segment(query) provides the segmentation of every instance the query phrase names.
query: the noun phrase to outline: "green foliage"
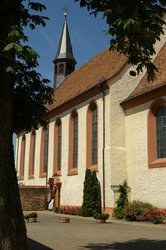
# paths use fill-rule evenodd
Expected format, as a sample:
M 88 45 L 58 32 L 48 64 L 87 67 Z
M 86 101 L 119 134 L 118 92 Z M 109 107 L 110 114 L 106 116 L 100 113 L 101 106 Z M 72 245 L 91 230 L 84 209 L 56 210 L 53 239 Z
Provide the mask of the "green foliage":
M 125 207 L 124 211 L 124 215 L 126 219 L 126 220 L 133 221 L 145 221 L 149 220 L 148 214 L 150 210 L 154 210 L 155 208 L 154 206 L 146 202 L 139 201 L 135 200 L 137 201 L 134 201 L 130 203 L 129 203 L 127 207 Z
M 119 207 L 115 208 L 113 212 L 113 217 L 114 215 L 116 219 L 123 219 L 124 217 L 124 208 L 122 207 Z
M 4 28 L 4 33 L 1 37 L 0 42 L 0 59 L 1 63 L 0 72 L 1 75 L 6 75 L 10 80 L 13 87 L 13 113 L 14 121 L 13 128 L 13 132 L 19 133 L 21 131 L 31 130 L 33 128 L 37 129 L 39 125 L 45 125 L 47 122 L 47 104 L 51 104 L 52 102 L 53 93 L 52 88 L 48 86 L 49 80 L 43 79 L 41 75 L 35 70 L 38 65 L 38 60 L 39 56 L 31 47 L 27 45 L 28 38 L 25 34 L 25 27 L 29 27 L 30 29 L 34 29 L 38 25 L 46 26 L 45 20 L 49 18 L 42 16 L 38 15 L 34 12 L 40 12 L 44 10 L 45 6 L 37 2 L 29 1 L 28 2 L 28 6 L 24 5 L 27 3 L 26 1 L 22 0 L 19 3 L 19 0 L 15 9 L 19 13 L 15 13 L 15 18 L 10 25 L 10 21 L 7 29 Z M 6 10 L 8 2 L 4 2 L 0 12 L 2 19 L 5 14 L 4 10 Z
M 81 215 L 85 217 L 87 217 L 94 216 L 92 215 L 96 212 L 101 213 L 101 195 L 100 184 L 96 176 L 96 172 L 95 171 L 91 172 L 89 169 L 87 170 L 86 171 L 84 184 L 83 197 L 83 203 L 81 209 Z
M 124 209 L 126 205 L 127 207 L 128 203 L 128 190 L 129 188 L 127 184 L 127 183 L 126 179 L 122 185 L 119 185 L 119 190 L 118 190 L 120 193 L 119 199 L 117 201 L 117 208 L 114 209 L 114 211 L 113 215 L 118 219 L 123 219 L 124 217 Z
M 94 213 L 93 216 L 94 219 L 98 220 L 102 220 L 106 221 L 109 217 L 109 214 L 108 214 Z
M 154 45 L 158 39 L 159 41 L 161 35 L 164 31 L 164 26 L 165 22 L 163 21 L 162 17 L 165 12 L 166 1 L 160 0 L 142 0 L 144 1 L 130 0 L 125 1 L 117 0 L 75 0 L 75 2 L 79 2 L 81 7 L 87 7 L 88 11 L 92 14 L 96 15 L 101 12 L 108 25 L 107 33 L 112 36 L 111 43 L 111 48 L 115 49 L 129 58 L 129 63 L 135 66 L 138 74 L 143 71 L 144 66 L 147 70 L 148 76 L 149 81 L 155 79 L 155 73 L 157 69 L 152 61 L 152 57 L 155 53 Z

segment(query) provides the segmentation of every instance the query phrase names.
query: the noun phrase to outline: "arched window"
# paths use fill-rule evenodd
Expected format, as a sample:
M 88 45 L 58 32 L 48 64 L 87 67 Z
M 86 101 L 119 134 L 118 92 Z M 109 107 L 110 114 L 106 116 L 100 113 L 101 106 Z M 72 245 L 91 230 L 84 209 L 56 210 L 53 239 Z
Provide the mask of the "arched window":
M 20 160 L 19 175 L 19 179 L 22 180 L 24 179 L 24 175 L 25 161 L 25 150 L 26 140 L 25 135 L 23 135 L 21 141 L 21 147 Z
M 29 163 L 29 178 L 34 178 L 34 169 L 35 159 L 35 155 L 36 139 L 36 132 L 34 131 L 32 131 L 30 138 L 30 148 Z
M 55 124 L 54 137 L 54 162 L 53 171 L 54 173 L 52 174 L 59 174 L 60 176 L 61 172 L 61 158 L 62 142 L 62 126 L 60 118 L 59 120 L 58 118 Z
M 59 73 L 64 73 L 64 64 L 60 64 L 59 67 Z
M 95 102 L 92 102 L 89 106 L 87 113 L 87 168 L 93 169 L 97 169 L 98 148 L 98 114 L 97 107 Z
M 150 108 L 148 115 L 148 161 L 149 167 L 162 167 L 166 166 L 166 102 L 162 99 L 158 99 L 160 100 L 155 101 Z
M 69 122 L 69 169 L 68 167 L 69 171 L 68 175 L 69 174 L 77 174 L 78 172 L 77 167 L 78 169 L 78 116 L 76 111 L 73 111 L 70 117 Z
M 158 160 L 160 158 L 166 158 L 166 107 L 161 107 L 163 108 L 159 108 L 156 113 L 156 126 L 157 142 L 157 156 Z
M 42 128 L 41 141 L 41 148 L 40 163 L 40 177 L 45 177 L 47 172 L 48 162 L 48 128 L 47 126 Z

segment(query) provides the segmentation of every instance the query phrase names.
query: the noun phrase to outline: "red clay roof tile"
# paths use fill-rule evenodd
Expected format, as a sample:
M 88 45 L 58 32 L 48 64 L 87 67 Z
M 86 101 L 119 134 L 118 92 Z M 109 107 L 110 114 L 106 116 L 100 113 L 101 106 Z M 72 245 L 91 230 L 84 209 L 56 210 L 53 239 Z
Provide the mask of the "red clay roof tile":
M 60 86 L 55 90 L 54 95 L 54 100 L 53 104 L 49 107 L 49 111 L 56 108 L 79 95 L 92 88 L 104 80 L 107 80 L 111 78 L 119 72 L 124 66 L 127 63 L 128 59 L 122 54 L 120 54 L 115 51 L 114 51 L 107 49 L 90 60 L 85 64 L 81 67 L 66 77 L 66 78 Z

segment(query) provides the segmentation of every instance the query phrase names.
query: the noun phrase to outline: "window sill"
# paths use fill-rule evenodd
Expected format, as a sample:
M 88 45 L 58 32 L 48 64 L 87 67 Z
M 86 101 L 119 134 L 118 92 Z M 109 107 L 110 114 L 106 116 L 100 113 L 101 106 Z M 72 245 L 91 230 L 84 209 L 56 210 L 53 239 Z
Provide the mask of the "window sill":
M 71 168 L 68 173 L 67 175 L 69 176 L 74 175 L 78 175 L 78 168 Z
M 45 178 L 46 177 L 46 173 L 40 173 L 39 179 L 40 178 Z
M 157 159 L 149 163 L 149 168 L 155 168 L 166 167 L 166 158 L 161 158 L 163 159 Z
M 34 175 L 30 175 L 29 174 L 28 179 L 34 179 Z
M 22 176 L 21 175 L 18 179 L 18 181 L 24 180 L 24 177 Z
M 90 169 L 92 171 L 98 171 L 98 165 L 91 165 L 90 167 L 89 165 L 87 169 Z
M 53 177 L 60 176 L 62 175 L 60 170 L 56 171 L 53 175 Z

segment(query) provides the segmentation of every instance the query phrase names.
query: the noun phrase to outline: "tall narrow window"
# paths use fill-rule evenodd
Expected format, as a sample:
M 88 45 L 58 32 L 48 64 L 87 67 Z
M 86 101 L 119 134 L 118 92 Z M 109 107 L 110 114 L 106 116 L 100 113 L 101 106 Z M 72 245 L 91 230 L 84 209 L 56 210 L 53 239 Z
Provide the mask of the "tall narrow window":
M 95 102 L 94 102 L 90 104 L 90 105 L 87 112 L 87 145 L 87 168 L 93 169 L 97 170 L 97 166 L 98 150 L 98 116 L 97 107 Z
M 68 173 L 69 175 L 76 174 L 78 173 L 77 167 L 78 169 L 78 116 L 76 111 L 73 111 L 70 117 L 69 122 L 69 165 L 68 169 L 69 171 Z
M 78 158 L 78 117 L 76 112 L 75 115 L 73 117 L 73 168 L 77 168 Z
M 61 120 L 58 118 L 55 124 L 54 137 L 54 158 L 53 163 L 54 161 L 53 171 L 53 175 L 57 175 L 56 174 L 60 175 L 61 173 L 61 158 L 62 142 L 62 127 Z
M 156 113 L 156 121 L 157 143 L 157 158 L 166 158 L 166 108 L 164 107 L 160 108 L 159 108 Z
M 92 165 L 97 165 L 97 108 L 95 105 L 92 109 Z
M 26 139 L 24 134 L 21 141 L 21 146 L 20 161 L 19 175 L 19 179 L 21 180 L 24 179 L 24 175 L 25 161 L 25 151 Z
M 44 128 L 44 152 L 43 167 L 44 165 L 43 169 L 44 171 L 42 172 L 46 173 L 47 172 L 48 160 L 48 128 L 46 128 L 48 127 Z
M 48 127 L 44 127 L 43 129 L 42 127 L 41 143 L 41 149 L 40 164 L 40 177 L 45 177 L 46 175 L 48 163 Z
M 58 143 L 57 158 L 57 168 L 59 172 L 61 169 L 61 146 L 62 134 L 62 130 L 61 121 L 58 125 Z
M 60 64 L 59 67 L 59 73 L 64 73 L 64 64 Z
M 35 159 L 35 155 L 36 139 L 36 132 L 34 131 L 32 131 L 30 139 L 30 148 L 29 163 L 29 178 L 34 178 L 34 171 Z
M 148 113 L 148 161 L 149 167 L 153 168 L 156 167 L 166 167 L 166 101 L 162 99 L 157 99 L 151 106 Z

